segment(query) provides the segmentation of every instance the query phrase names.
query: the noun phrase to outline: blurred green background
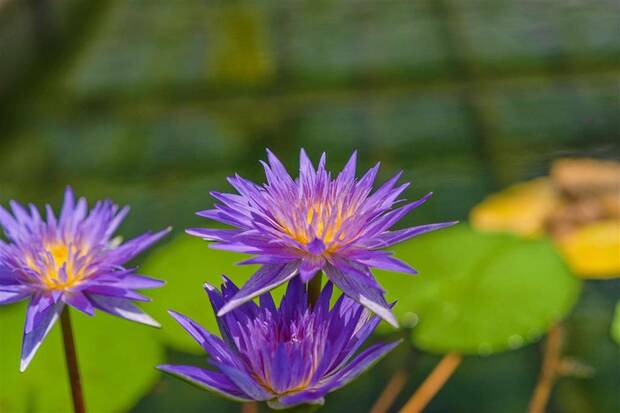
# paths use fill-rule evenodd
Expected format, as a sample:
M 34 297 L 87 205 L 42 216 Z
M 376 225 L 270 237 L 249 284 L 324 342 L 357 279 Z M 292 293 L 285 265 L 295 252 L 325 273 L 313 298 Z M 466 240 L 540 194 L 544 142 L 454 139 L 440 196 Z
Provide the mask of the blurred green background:
M 294 171 L 300 146 L 316 159 L 325 150 L 332 170 L 340 168 L 354 149 L 359 150 L 360 169 L 382 161 L 381 180 L 401 169 L 412 186 L 406 195 L 409 199 L 434 190 L 432 201 L 409 216 L 404 224 L 467 218 L 468 210 L 486 195 L 517 181 L 545 174 L 551 161 L 562 156 L 619 157 L 620 8 L 615 0 L 317 0 L 311 1 L 165 0 L 0 0 L 0 200 L 4 206 L 11 199 L 58 205 L 66 184 L 90 199 L 109 197 L 133 208 L 120 233 L 127 236 L 171 225 L 179 235 L 185 227 L 204 224 L 193 213 L 212 204 L 208 191 L 229 189 L 224 178 L 236 172 L 260 181 L 265 146 L 270 148 Z M 568 319 L 569 352 L 596 369 L 593 379 L 562 378 L 554 391 L 549 412 L 620 412 L 619 352 L 607 335 L 620 285 L 617 281 L 587 282 L 579 303 Z M 536 379 L 540 361 L 540 348 L 536 344 L 495 356 L 469 358 L 430 406 L 428 412 L 524 412 Z M 369 374 L 329 397 L 326 412 L 367 411 L 396 367 L 410 364 L 412 376 L 395 406 L 402 404 L 438 358 L 403 346 Z M 172 378 L 159 377 L 148 392 L 130 410 L 135 413 L 158 412 L 240 411 L 237 405 L 220 400 Z M 200 362 L 203 358 L 168 349 L 167 359 Z

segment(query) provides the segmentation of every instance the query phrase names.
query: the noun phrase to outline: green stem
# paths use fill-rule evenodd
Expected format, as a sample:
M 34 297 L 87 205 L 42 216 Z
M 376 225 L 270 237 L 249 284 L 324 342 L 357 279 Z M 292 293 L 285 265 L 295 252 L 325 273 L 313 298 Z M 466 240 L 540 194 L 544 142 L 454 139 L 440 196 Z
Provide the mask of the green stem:
M 318 300 L 321 291 L 322 281 L 322 271 L 319 271 L 308 283 L 307 290 L 308 304 L 313 307 Z
M 73 403 L 75 413 L 85 413 L 85 406 L 79 371 L 71 322 L 69 308 L 66 307 L 62 312 L 61 317 L 61 324 L 65 355 L 70 384 Z

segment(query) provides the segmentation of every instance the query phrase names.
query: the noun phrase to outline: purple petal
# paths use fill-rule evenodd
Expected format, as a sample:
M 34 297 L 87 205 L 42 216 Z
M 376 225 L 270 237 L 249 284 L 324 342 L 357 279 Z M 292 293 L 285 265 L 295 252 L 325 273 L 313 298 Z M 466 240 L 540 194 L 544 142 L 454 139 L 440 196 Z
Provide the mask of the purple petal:
M 175 365 L 160 365 L 156 367 L 162 371 L 176 376 L 191 383 L 207 390 L 216 392 L 227 398 L 237 401 L 250 401 L 252 399 L 240 389 L 225 375 L 221 373 L 191 366 Z
M 394 327 L 398 328 L 398 324 L 388 305 L 383 296 L 383 292 L 365 281 L 363 277 L 367 277 L 367 275 L 359 272 L 354 274 L 350 273 L 345 275 L 341 270 L 331 265 L 327 265 L 324 270 L 328 278 L 348 296 L 371 310 Z
M 165 281 L 148 277 L 146 276 L 134 274 L 130 274 L 123 276 L 118 276 L 117 273 L 111 273 L 109 278 L 102 275 L 93 280 L 93 284 L 99 284 L 102 279 L 101 285 L 108 285 L 119 288 L 126 289 L 145 289 L 158 288 L 164 285 Z
M 328 281 L 323 288 L 315 305 L 315 311 L 319 312 L 323 315 L 326 315 L 329 311 L 329 307 L 331 299 L 333 292 L 333 283 L 330 281 Z
M 60 223 L 64 223 L 68 221 L 71 217 L 74 211 L 75 198 L 71 187 L 67 186 L 65 190 L 64 199 L 62 209 L 59 218 Z
M 17 279 L 17 274 L 8 268 L 0 266 L 0 286 L 22 285 L 19 279 L 18 277 Z
M 353 181 L 355 178 L 357 158 L 357 151 L 353 151 L 353 152 L 350 158 L 343 169 L 340 173 L 337 178 L 338 181 L 344 183 Z
M 329 391 L 335 390 L 345 385 L 356 378 L 362 373 L 377 362 L 390 351 L 398 345 L 403 340 L 398 340 L 398 341 L 386 344 L 377 344 L 368 348 L 351 361 L 351 363 L 341 370 L 332 378 L 330 378 L 327 384 Z
M 121 265 L 127 262 L 158 241 L 170 232 L 171 228 L 170 227 L 156 233 L 147 233 L 132 239 L 124 243 L 116 248 L 111 250 L 107 255 L 106 261 L 112 264 Z
M 233 338 L 233 336 L 229 327 L 227 321 L 234 317 L 228 317 L 232 314 L 230 313 L 220 317 L 216 317 L 216 321 L 222 337 L 229 347 L 235 348 L 236 344 Z M 214 313 L 217 314 L 221 308 L 225 303 L 223 298 L 219 291 L 212 285 L 208 283 L 204 283 L 204 288 L 207 293 Z
M 220 370 L 235 384 L 252 399 L 261 401 L 268 400 L 273 398 L 273 394 L 272 394 L 266 390 L 258 383 L 246 372 L 233 366 L 223 363 L 213 362 L 212 360 L 211 364 Z
M 280 393 L 288 389 L 291 379 L 291 364 L 287 355 L 284 343 L 280 342 L 274 353 L 269 372 L 270 384 L 273 389 L 276 393 Z
M 14 240 L 19 239 L 19 233 L 21 229 L 20 227 L 11 214 L 7 211 L 0 205 L 0 224 L 3 228 L 5 233 L 9 239 Z
M 29 334 L 32 330 L 40 317 L 45 314 L 45 310 L 53 306 L 56 301 L 51 294 L 37 294 L 33 295 L 29 304 L 26 311 L 25 324 L 25 328 L 24 330 L 25 334 Z
M 403 217 L 412 210 L 423 204 L 425 202 L 433 195 L 429 193 L 420 199 L 403 206 L 397 209 L 392 210 L 379 218 L 372 224 L 369 227 L 366 231 L 367 236 L 372 236 L 376 234 L 384 232 L 398 222 Z
M 395 231 L 389 232 L 385 232 L 374 237 L 369 246 L 371 248 L 381 248 L 388 247 L 401 242 L 405 241 L 418 235 L 444 228 L 452 226 L 458 223 L 460 221 L 451 221 L 453 222 L 438 223 L 418 226 Z
M 25 371 L 38 349 L 58 318 L 63 308 L 64 304 L 61 300 L 51 305 L 44 307 L 34 318 L 34 324 L 29 332 L 24 334 L 22 346 L 20 369 L 21 372 Z
M 301 277 L 295 277 L 289 281 L 286 292 L 281 301 L 280 306 L 280 315 L 286 319 L 291 319 L 295 312 L 303 311 L 307 302 L 307 294 L 305 284 L 301 281 Z
M 204 349 L 207 353 L 217 361 L 238 364 L 237 357 L 230 352 L 228 348 L 220 338 L 211 334 L 193 320 L 181 314 L 171 310 L 167 311 Z
M 381 251 L 373 251 L 367 253 L 367 257 L 355 259 L 360 262 L 368 266 L 390 271 L 401 272 L 411 274 L 417 274 L 417 271 L 406 263 L 390 255 L 390 253 Z
M 305 257 L 301 262 L 299 269 L 300 276 L 303 283 L 309 282 L 314 276 L 325 264 L 325 260 L 321 257 Z
M 265 265 L 258 270 L 235 295 L 220 310 L 217 315 L 221 316 L 241 305 L 291 279 L 297 274 L 297 268 L 298 264 L 296 262 L 285 265 Z
M 32 294 L 28 289 L 21 285 L 4 285 L 0 283 L 0 305 L 12 303 L 20 301 L 26 298 Z
M 93 294 L 101 296 L 121 298 L 128 300 L 132 300 L 136 301 L 147 302 L 151 299 L 130 289 L 118 288 L 116 286 L 104 285 L 92 285 L 94 286 L 89 286 L 84 290 L 89 294 Z
M 301 180 L 305 180 L 307 183 L 311 184 L 314 180 L 316 173 L 311 161 L 308 157 L 303 147 L 300 151 L 299 168 L 299 175 Z
M 279 159 L 275 156 L 271 150 L 267 149 L 268 160 L 271 168 L 274 172 L 276 174 L 280 176 L 281 177 L 290 177 L 286 169 Z
M 85 294 L 80 291 L 71 291 L 65 293 L 63 297 L 63 301 L 69 305 L 86 314 L 91 316 L 94 315 L 94 307 L 92 303 Z
M 113 297 L 94 295 L 96 294 L 86 294 L 96 308 L 114 315 L 133 321 L 155 327 L 160 327 L 160 324 L 141 310 L 130 301 L 125 299 Z
M 243 232 L 244 231 L 233 229 L 221 229 L 199 228 L 189 228 L 184 231 L 188 234 L 195 236 L 211 241 L 230 241 Z

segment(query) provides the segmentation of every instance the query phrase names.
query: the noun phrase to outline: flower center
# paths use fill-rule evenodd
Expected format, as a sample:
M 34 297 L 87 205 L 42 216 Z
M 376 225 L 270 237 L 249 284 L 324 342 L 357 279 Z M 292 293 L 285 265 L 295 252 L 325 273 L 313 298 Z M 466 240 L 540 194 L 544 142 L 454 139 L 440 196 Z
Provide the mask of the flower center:
M 312 313 L 298 313 L 293 315 L 292 319 L 285 322 L 280 319 L 273 319 L 270 312 L 263 312 L 247 328 L 245 333 L 253 338 L 247 340 L 250 344 L 241 352 L 245 358 L 255 379 L 264 387 L 275 394 L 287 394 L 301 390 L 309 386 L 323 354 L 323 341 L 317 329 L 317 321 Z M 287 366 L 298 366 L 279 373 L 277 377 L 273 377 L 274 368 L 282 369 L 283 358 Z M 301 364 L 305 365 L 300 371 L 299 367 Z
M 285 233 L 298 242 L 305 246 L 318 239 L 325 245 L 328 252 L 332 252 L 338 249 L 338 244 L 345 239 L 345 235 L 342 231 L 343 224 L 352 214 L 351 208 L 346 208 L 340 203 L 335 203 L 324 201 L 319 201 L 309 205 L 300 204 L 280 216 L 278 220 Z
M 67 261 L 69 254 L 69 249 L 66 245 L 58 243 L 47 248 L 48 251 L 52 256 L 57 266 L 61 266 Z
M 40 274 L 42 283 L 50 290 L 65 290 L 74 287 L 84 278 L 86 266 L 82 263 L 76 263 L 76 257 L 83 252 L 83 248 L 76 248 L 75 246 L 56 241 L 52 243 L 44 245 L 44 251 L 49 254 L 44 254 L 41 260 L 37 263 L 30 259 L 28 261 L 29 267 Z

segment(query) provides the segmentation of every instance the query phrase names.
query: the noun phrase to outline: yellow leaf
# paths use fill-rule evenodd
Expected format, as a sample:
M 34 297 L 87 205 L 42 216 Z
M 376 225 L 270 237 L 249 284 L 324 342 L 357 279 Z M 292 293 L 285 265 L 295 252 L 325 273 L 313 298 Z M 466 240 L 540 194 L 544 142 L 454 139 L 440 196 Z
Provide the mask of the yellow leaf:
M 620 218 L 611 220 L 601 221 L 586 225 L 557 240 L 559 248 L 571 268 L 578 274 L 584 278 L 611 278 L 620 276 Z
M 548 178 L 538 178 L 533 180 L 513 185 L 505 190 L 490 196 L 473 208 L 470 214 L 470 222 L 474 228 L 486 231 L 505 231 L 524 236 L 533 237 L 543 235 L 545 222 L 555 208 L 560 202 L 559 196 Z

